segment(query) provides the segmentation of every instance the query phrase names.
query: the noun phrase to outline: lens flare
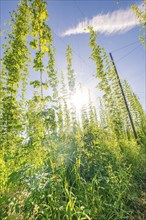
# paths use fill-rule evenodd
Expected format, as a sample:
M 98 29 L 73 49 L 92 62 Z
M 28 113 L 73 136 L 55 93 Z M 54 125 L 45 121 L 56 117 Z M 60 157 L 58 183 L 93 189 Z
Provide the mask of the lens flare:
M 75 94 L 72 95 L 71 100 L 71 101 L 73 105 L 76 109 L 76 110 L 80 110 L 84 105 L 88 105 L 89 100 L 89 96 L 88 91 L 86 88 L 82 88 L 82 89 L 77 90 Z

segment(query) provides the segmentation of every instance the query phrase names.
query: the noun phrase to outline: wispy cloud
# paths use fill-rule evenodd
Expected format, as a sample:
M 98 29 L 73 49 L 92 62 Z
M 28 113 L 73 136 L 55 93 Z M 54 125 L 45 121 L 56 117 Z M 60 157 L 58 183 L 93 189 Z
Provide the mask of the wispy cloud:
M 72 35 L 84 33 L 88 33 L 90 31 L 86 28 L 89 26 L 92 26 L 95 31 L 101 33 L 103 33 L 107 35 L 112 35 L 110 34 L 125 32 L 130 30 L 139 24 L 135 14 L 136 13 L 132 11 L 131 8 L 127 8 L 129 9 L 121 10 L 116 10 L 116 11 L 105 14 L 99 14 L 90 20 L 86 18 L 86 19 L 76 25 L 76 27 L 70 28 L 63 33 L 62 36 Z M 141 7 L 141 6 L 142 5 L 138 6 Z

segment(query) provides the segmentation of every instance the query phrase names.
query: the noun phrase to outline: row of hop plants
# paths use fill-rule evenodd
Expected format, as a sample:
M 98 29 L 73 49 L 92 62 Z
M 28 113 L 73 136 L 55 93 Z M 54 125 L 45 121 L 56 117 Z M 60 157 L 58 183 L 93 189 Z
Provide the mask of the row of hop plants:
M 22 0 L 11 16 L 11 30 L 6 37 L 3 56 L 1 60 L 0 93 L 0 140 L 1 152 L 0 161 L 1 169 L 0 176 L 1 204 L 0 219 L 50 219 L 55 220 L 70 219 L 100 219 L 130 219 L 136 211 L 136 200 L 140 191 L 143 186 L 145 173 L 144 169 L 146 162 L 144 155 L 146 140 L 146 117 L 138 99 L 126 81 L 122 83 L 138 135 L 138 145 L 133 135 L 124 103 L 113 67 L 104 49 L 96 43 L 96 35 L 91 27 L 89 45 L 91 49 L 91 58 L 95 63 L 99 88 L 104 94 L 100 106 L 100 114 L 98 118 L 96 109 L 92 102 L 90 96 L 87 108 L 83 107 L 80 114 L 81 120 L 77 121 L 77 114 L 70 97 L 76 92 L 76 78 L 72 63 L 72 48 L 68 46 L 66 52 L 67 71 L 61 74 L 61 81 L 58 77 L 59 73 L 55 67 L 55 50 L 51 30 L 47 24 L 48 14 L 46 0 Z M 31 99 L 26 99 L 28 84 L 33 87 L 34 93 Z M 36 80 L 30 81 L 29 77 L 33 78 L 32 73 L 38 76 Z M 139 218 L 144 218 L 143 214 L 139 214 Z

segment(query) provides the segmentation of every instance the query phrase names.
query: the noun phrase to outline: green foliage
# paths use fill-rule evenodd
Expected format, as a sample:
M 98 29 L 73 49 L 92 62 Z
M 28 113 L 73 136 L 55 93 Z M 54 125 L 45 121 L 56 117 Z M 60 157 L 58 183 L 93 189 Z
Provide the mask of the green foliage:
M 138 21 L 141 25 L 144 30 L 144 34 L 140 35 L 139 38 L 143 45 L 144 45 L 145 49 L 146 49 L 145 33 L 146 29 L 146 21 L 145 23 L 146 19 L 146 13 L 145 9 L 146 5 L 146 1 L 144 0 L 142 5 L 143 6 L 139 7 L 135 5 L 134 4 L 131 8 L 135 13 L 138 20 Z
M 73 220 L 94 219 L 98 220 L 113 219 L 134 219 L 135 213 L 139 220 L 142 215 L 136 201 L 144 187 L 146 171 L 145 173 L 146 160 L 145 156 L 146 136 L 145 130 L 146 122 L 146 117 L 137 97 L 133 93 L 127 82 L 123 80 L 123 85 L 127 100 L 138 134 L 138 146 L 134 139 L 129 124 L 115 73 L 103 48 L 96 44 L 96 35 L 91 27 L 90 40 L 89 44 L 92 50 L 91 59 L 96 63 L 97 76 L 99 80 L 98 86 L 104 94 L 100 102 L 100 114 L 97 119 L 96 110 L 92 103 L 90 93 L 88 109 L 83 105 L 80 115 L 81 119 L 77 121 L 76 112 L 72 105 L 71 98 L 76 89 L 76 83 L 74 71 L 72 65 L 72 51 L 70 46 L 67 47 L 66 57 L 67 65 L 67 76 L 62 71 L 60 85 L 58 86 L 58 75 L 55 69 L 55 50 L 53 46 L 53 40 L 50 29 L 46 23 L 48 16 L 45 0 L 22 0 L 11 18 L 11 31 L 8 35 L 3 58 L 1 63 L 0 88 L 0 189 L 0 219 L 30 219 Z M 28 72 L 39 75 L 40 79 L 34 80 L 29 83 L 35 91 L 32 98 L 28 100 L 25 99 L 25 91 L 27 87 Z M 21 90 L 21 98 L 18 100 L 19 86 Z M 31 51 L 34 58 L 32 63 L 30 57 Z
M 67 73 L 69 88 L 69 89 L 72 93 L 75 89 L 75 77 L 74 70 L 72 68 L 72 50 L 70 46 L 68 45 L 66 52 L 67 67 Z

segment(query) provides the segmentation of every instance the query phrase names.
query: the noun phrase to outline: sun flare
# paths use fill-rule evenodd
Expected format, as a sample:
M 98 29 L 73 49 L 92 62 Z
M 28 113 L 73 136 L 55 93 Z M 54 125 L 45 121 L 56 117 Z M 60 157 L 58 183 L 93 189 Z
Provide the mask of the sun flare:
M 80 110 L 83 106 L 88 104 L 89 100 L 89 96 L 88 91 L 86 88 L 82 88 L 82 89 L 77 90 L 75 94 L 73 96 L 72 94 L 71 101 L 73 105 L 76 109 L 76 110 Z

